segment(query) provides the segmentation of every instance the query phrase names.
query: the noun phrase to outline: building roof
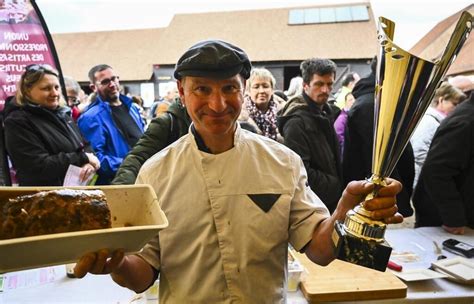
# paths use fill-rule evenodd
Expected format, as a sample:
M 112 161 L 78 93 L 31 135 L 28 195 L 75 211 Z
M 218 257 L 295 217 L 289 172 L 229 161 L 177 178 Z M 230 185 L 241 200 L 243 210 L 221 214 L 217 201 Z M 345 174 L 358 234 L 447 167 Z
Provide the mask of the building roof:
M 150 79 L 152 74 L 154 61 L 153 56 L 154 52 L 159 52 L 160 48 L 158 42 L 162 32 L 165 29 L 159 28 L 154 29 L 127 30 L 117 31 L 89 32 L 80 33 L 60 34 L 52 35 L 57 53 L 60 61 L 62 71 L 64 75 L 68 75 L 81 82 L 88 82 L 87 74 L 90 68 L 98 64 L 109 64 L 117 71 L 122 80 L 146 80 Z
M 154 29 L 64 34 L 53 35 L 54 40 L 64 74 L 71 76 L 79 81 L 87 81 L 87 72 L 94 64 L 107 63 L 114 67 L 120 75 L 122 80 L 148 80 L 152 76 L 152 65 L 173 65 L 187 48 L 198 41 L 212 38 L 225 40 L 237 45 L 245 50 L 253 62 L 299 61 L 312 57 L 319 57 L 335 59 L 370 59 L 376 54 L 378 46 L 374 17 L 369 3 L 357 3 L 357 4 L 314 6 L 310 8 L 336 7 L 362 5 L 368 8 L 369 20 L 337 23 L 324 23 L 297 25 L 288 25 L 288 19 L 291 8 L 186 14 L 175 15 L 168 27 Z
M 446 46 L 454 30 L 456 24 L 459 19 L 462 12 L 467 11 L 474 15 L 474 3 L 440 22 L 417 43 L 412 48 L 409 52 L 420 57 L 431 61 L 440 57 Z M 474 74 L 474 62 L 473 58 L 474 50 L 474 33 L 471 33 L 458 55 L 456 59 L 449 69 L 446 75 L 470 74 Z

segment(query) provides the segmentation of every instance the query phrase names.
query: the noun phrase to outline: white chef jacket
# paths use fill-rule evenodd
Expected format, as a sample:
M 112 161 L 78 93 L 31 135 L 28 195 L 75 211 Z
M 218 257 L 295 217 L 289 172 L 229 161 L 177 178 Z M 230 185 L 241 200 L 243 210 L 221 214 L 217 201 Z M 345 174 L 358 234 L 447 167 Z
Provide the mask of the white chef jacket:
M 160 272 L 160 303 L 286 303 L 287 255 L 288 242 L 297 250 L 301 250 L 311 239 L 314 230 L 318 223 L 329 216 L 329 211 L 307 184 L 307 175 L 300 157 L 288 148 L 268 138 L 243 130 L 239 126 L 235 132 L 233 149 L 215 155 L 200 151 L 191 132 L 167 148 L 156 154 L 144 164 L 137 178 L 137 184 L 150 184 L 155 189 L 159 204 L 169 220 L 169 227 L 163 230 L 145 246 L 140 256 Z

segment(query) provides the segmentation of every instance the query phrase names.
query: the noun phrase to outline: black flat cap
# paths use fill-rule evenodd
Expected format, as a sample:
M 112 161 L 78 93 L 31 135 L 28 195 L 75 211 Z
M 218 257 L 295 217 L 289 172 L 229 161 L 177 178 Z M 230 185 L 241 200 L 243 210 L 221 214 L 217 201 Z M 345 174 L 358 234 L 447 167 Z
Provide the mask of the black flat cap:
M 178 61 L 175 68 L 174 77 L 179 80 L 184 76 L 205 77 L 221 79 L 229 78 L 235 75 L 240 74 L 244 79 L 248 79 L 250 75 L 251 64 L 247 55 L 243 50 L 227 42 L 219 40 L 205 40 L 197 43 L 189 48 L 181 57 Z

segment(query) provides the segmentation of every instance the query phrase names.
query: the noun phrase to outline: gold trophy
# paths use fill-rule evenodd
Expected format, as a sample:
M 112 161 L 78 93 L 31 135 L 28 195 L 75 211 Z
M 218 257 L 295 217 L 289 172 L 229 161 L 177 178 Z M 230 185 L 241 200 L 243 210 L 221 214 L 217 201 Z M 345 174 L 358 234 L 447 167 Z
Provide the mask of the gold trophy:
M 469 12 L 463 12 L 447 45 L 440 59 L 432 62 L 419 58 L 398 47 L 393 41 L 395 23 L 383 17 L 379 17 L 378 38 L 380 47 L 379 51 L 376 76 L 374 122 L 374 138 L 372 168 L 372 175 L 368 180 L 376 185 L 373 192 L 364 199 L 368 200 L 376 196 L 379 189 L 385 185 L 385 177 L 389 177 L 407 144 L 417 124 L 430 104 L 436 90 L 445 74 L 468 37 L 472 27 L 473 18 Z M 366 210 L 363 202 L 347 213 L 344 223 L 337 221 L 333 234 L 333 240 L 337 258 L 349 262 L 381 271 L 385 271 L 392 249 L 384 239 L 386 224 L 372 219 L 371 212 Z

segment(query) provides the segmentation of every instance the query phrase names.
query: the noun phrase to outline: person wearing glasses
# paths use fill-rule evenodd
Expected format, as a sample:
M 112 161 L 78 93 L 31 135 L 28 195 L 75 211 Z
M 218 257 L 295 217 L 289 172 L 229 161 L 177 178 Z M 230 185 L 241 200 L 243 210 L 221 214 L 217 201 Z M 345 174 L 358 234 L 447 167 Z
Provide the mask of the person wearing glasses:
M 414 131 L 412 138 L 410 140 L 413 148 L 415 160 L 415 173 L 413 189 L 415 189 L 421 169 L 424 163 L 434 135 L 438 127 L 443 119 L 454 110 L 457 105 L 463 101 L 466 97 L 461 90 L 453 86 L 447 82 L 443 82 L 439 88 L 436 91 L 430 106 L 426 111 L 423 117 Z
M 40 65 L 36 64 L 27 66 L 19 81 L 14 103 L 6 109 L 4 115 L 5 144 L 7 152 L 11 159 L 20 186 L 63 186 L 65 175 L 70 165 L 81 167 L 80 178 L 85 180 L 100 168 L 99 160 L 94 155 L 83 139 L 77 127 L 69 114 L 70 110 L 64 106 L 65 102 L 62 98 L 58 75 L 57 71 L 50 66 L 44 64 Z
M 76 80 L 68 76 L 64 76 L 64 80 L 66 88 L 66 92 L 67 96 L 66 95 L 67 105 L 70 107 L 73 120 L 77 121 L 82 111 L 79 109 L 79 105 L 84 102 L 87 97 Z
M 432 139 L 425 161 L 421 170 L 413 198 L 413 204 L 416 216 L 415 227 L 434 226 L 440 226 L 450 234 L 464 234 L 467 227 L 474 229 L 474 119 L 474 81 L 467 79 L 466 86 L 457 86 L 458 88 L 463 89 L 463 94 L 468 97 L 451 112 L 439 125 Z M 453 83 L 455 86 L 460 83 Z
M 104 64 L 100 64 L 92 68 L 89 72 L 90 88 L 96 93 L 96 97 L 80 116 L 78 122 L 79 128 L 86 139 L 90 142 L 100 161 L 101 167 L 98 173 L 97 185 L 106 185 L 110 184 L 122 162 L 124 158 L 132 147 L 138 142 L 144 131 L 144 125 L 137 107 L 132 106 L 132 100 L 124 95 L 120 94 L 119 76 L 117 76 L 111 66 Z

